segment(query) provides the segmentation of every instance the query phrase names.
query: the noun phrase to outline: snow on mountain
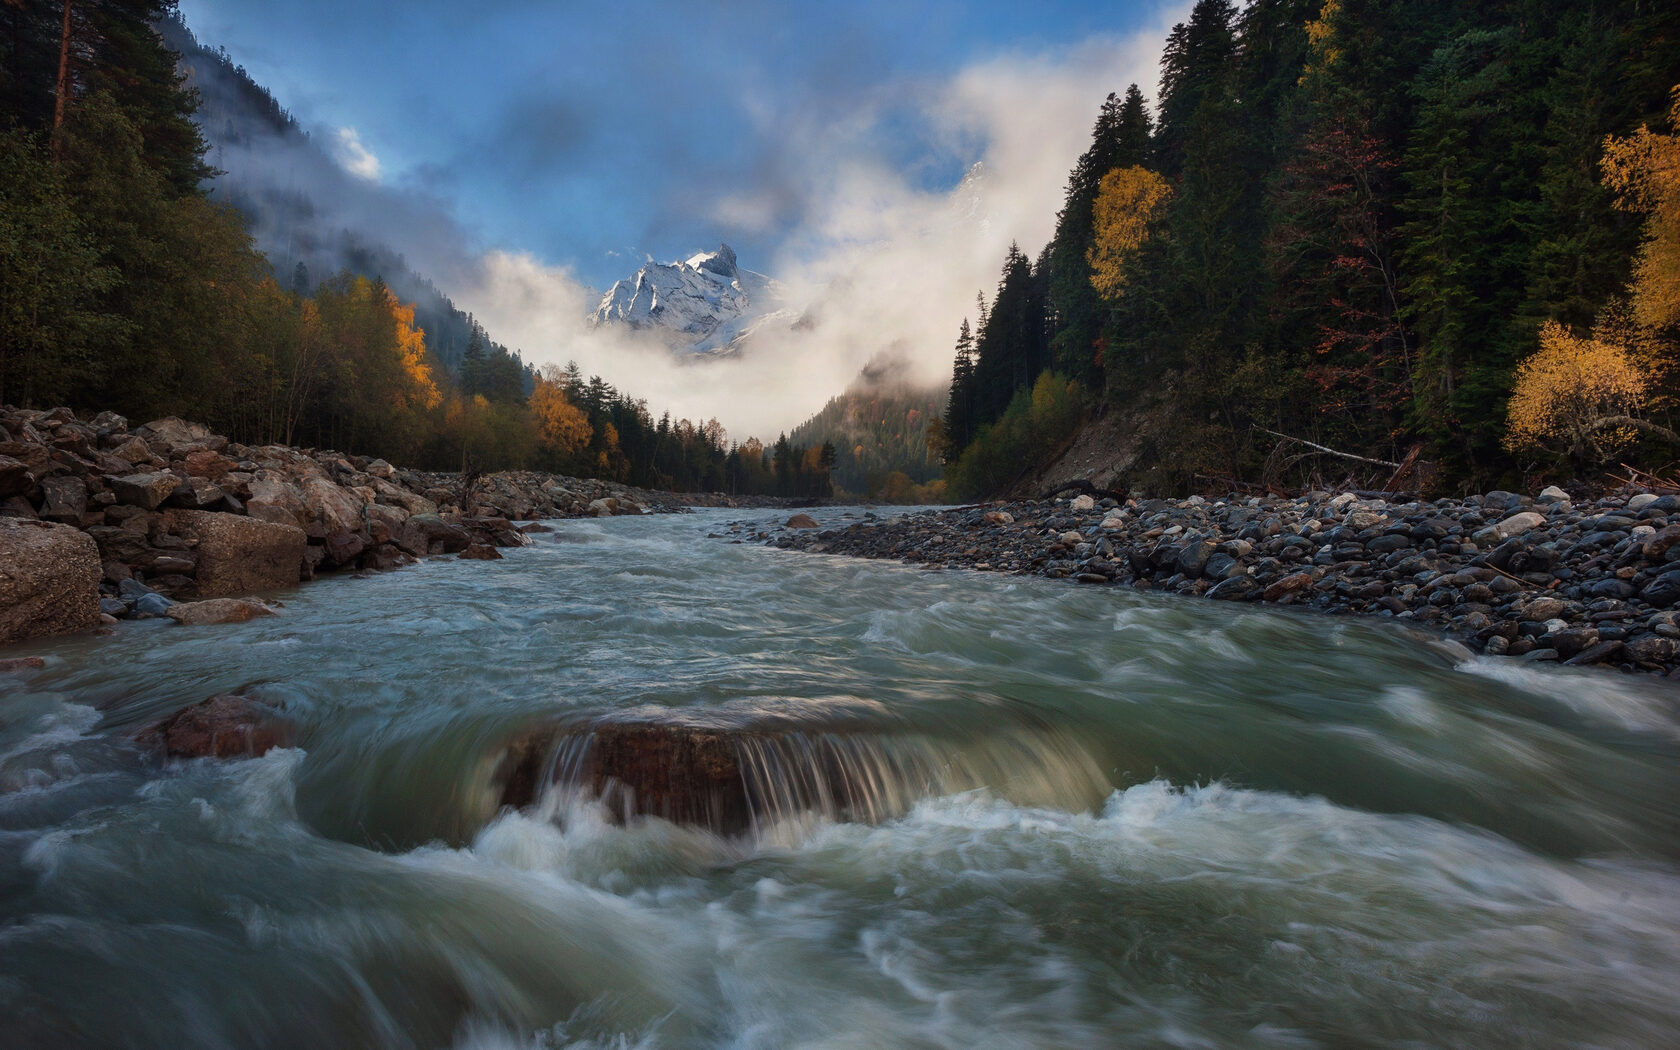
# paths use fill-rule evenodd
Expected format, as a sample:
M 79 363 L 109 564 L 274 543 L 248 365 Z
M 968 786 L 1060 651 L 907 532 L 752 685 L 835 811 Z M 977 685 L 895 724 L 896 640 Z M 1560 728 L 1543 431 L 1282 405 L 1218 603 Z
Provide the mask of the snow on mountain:
M 780 308 L 780 286 L 770 277 L 739 267 L 735 253 L 726 243 L 713 252 L 697 254 L 685 260 L 664 264 L 648 262 L 631 277 L 614 283 L 589 318 L 595 326 L 618 325 L 657 334 L 678 353 L 720 356 L 738 352 L 751 334 L 770 325 L 792 325 L 795 313 Z

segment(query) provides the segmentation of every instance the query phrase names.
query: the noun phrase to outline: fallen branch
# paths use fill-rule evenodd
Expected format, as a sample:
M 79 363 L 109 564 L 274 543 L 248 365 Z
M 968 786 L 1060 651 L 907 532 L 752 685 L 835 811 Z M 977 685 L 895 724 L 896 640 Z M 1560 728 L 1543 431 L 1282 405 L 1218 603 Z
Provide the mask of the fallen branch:
M 1402 463 L 1377 459 L 1340 451 L 1297 437 L 1280 433 L 1255 424 L 1254 428 L 1282 440 L 1295 442 L 1321 453 L 1355 461 L 1392 468 L 1398 472 L 1405 467 Z

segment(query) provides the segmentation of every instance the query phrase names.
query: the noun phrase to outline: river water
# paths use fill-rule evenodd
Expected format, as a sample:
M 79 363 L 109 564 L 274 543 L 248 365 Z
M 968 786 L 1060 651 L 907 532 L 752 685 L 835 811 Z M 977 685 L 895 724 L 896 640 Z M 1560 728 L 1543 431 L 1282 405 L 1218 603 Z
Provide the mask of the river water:
M 708 537 L 745 511 L 693 515 L 570 522 L 497 563 L 440 560 L 370 579 L 328 579 L 286 594 L 283 616 L 215 629 L 126 622 L 112 635 L 14 647 L 6 655 L 46 655 L 44 671 L 0 679 L 0 1045 L 11 1047 L 1566 1047 L 1673 1047 L 1680 1032 L 1680 720 L 1671 684 L 1494 660 L 1381 623 L 793 553 Z M 731 836 L 613 813 L 560 788 L 526 812 L 496 811 L 500 748 L 524 725 L 626 713 L 727 723 L 845 724 L 868 761 L 872 823 L 762 806 L 749 832 Z M 146 761 L 128 736 L 147 722 L 225 690 L 280 705 L 298 729 L 297 746 L 247 760 Z M 818 737 L 794 733 L 780 771 Z

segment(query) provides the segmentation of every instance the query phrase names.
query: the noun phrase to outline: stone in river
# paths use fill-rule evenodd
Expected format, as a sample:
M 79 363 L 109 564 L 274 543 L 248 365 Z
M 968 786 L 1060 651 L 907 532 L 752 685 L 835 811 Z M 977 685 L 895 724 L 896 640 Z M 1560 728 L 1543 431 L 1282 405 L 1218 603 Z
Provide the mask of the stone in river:
M 179 603 L 170 606 L 165 615 L 179 623 L 188 626 L 199 626 L 245 622 L 258 617 L 274 615 L 273 609 L 261 600 L 254 598 L 218 598 L 202 601 Z
M 474 543 L 470 545 L 458 555 L 458 559 L 475 560 L 499 560 L 504 557 L 495 547 L 485 544 Z
M 230 694 L 221 694 L 186 708 L 144 729 L 135 737 L 142 746 L 159 749 L 171 757 L 258 757 L 275 747 L 288 746 L 291 741 L 290 727 L 278 719 L 272 709 L 249 698 Z
M 787 520 L 786 525 L 791 528 L 798 529 L 814 529 L 819 527 L 815 519 L 804 513 L 800 513 L 794 515 Z

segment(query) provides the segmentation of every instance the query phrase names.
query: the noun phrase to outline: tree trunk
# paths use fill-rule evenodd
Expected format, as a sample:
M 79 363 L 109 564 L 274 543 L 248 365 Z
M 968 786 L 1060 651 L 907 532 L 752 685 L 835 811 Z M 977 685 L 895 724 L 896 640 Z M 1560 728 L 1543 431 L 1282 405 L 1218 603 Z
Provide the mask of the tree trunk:
M 68 107 L 68 98 L 71 90 L 70 71 L 70 60 L 72 17 L 72 0 L 64 0 L 61 39 L 61 46 L 56 86 L 53 126 L 51 139 L 53 156 L 57 160 L 62 160 L 64 147 L 62 130 Z

